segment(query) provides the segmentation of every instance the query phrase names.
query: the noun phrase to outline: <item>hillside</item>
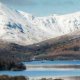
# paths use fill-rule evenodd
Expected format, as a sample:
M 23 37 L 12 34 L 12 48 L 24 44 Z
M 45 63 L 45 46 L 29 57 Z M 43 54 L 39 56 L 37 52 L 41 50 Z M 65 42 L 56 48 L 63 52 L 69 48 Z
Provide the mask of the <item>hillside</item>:
M 5 6 L 4 4 L 0 3 L 0 61 L 13 62 L 27 61 L 34 60 L 57 60 L 80 60 L 80 12 L 73 13 L 71 14 L 61 15 L 55 14 L 45 17 L 37 17 L 32 15 L 28 13 L 22 12 L 24 11 L 13 10 Z
M 41 60 L 45 59 L 52 60 L 57 60 L 55 59 L 60 60 L 64 60 L 62 59 L 67 60 L 79 60 L 80 58 L 80 35 L 79 37 L 80 33 L 80 32 L 77 31 L 76 35 L 75 32 L 70 35 L 61 36 L 54 39 L 55 38 L 47 40 L 36 44 L 24 46 L 22 45 L 12 43 L 8 43 L 1 41 L 0 44 L 0 59 L 4 60 L 6 59 L 16 61 L 23 61 L 21 60 L 25 61 L 24 60 L 28 61 L 33 60 Z M 75 35 L 72 35 L 73 34 Z

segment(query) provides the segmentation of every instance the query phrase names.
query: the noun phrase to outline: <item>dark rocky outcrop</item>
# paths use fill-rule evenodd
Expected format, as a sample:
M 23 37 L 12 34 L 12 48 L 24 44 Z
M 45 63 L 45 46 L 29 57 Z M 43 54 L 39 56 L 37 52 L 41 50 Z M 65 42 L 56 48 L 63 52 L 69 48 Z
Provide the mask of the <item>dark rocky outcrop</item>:
M 16 71 L 25 70 L 26 68 L 22 63 L 18 63 L 20 64 L 14 62 L 8 61 L 4 61 L 0 60 L 0 70 L 11 70 Z
M 10 76 L 2 75 L 4 76 L 0 76 L 0 80 L 29 80 L 29 78 L 25 78 L 24 76 L 13 76 L 15 77 Z

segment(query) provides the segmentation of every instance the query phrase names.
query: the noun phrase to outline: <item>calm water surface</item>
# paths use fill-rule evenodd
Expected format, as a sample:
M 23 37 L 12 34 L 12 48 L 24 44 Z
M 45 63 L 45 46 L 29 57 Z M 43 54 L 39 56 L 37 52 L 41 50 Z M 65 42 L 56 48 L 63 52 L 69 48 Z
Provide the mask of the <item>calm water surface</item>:
M 41 71 L 39 70 L 35 71 L 37 70 L 34 70 L 30 71 L 32 70 L 28 71 L 30 70 L 18 71 L 0 71 L 0 75 L 10 75 L 15 76 L 18 75 L 16 76 L 20 75 L 33 77 L 34 76 L 80 76 L 80 70 L 79 69 L 77 70 L 78 69 L 70 70 L 65 70 L 67 69 L 61 70 L 57 70 L 53 69 L 55 70 L 45 70 Z M 43 65 L 47 64 L 48 65 L 58 65 L 56 64 L 60 65 L 58 64 L 62 65 L 60 64 L 67 65 L 80 65 L 80 61 L 34 61 L 30 62 L 22 62 L 26 65 L 30 65 L 28 64 L 35 65 L 39 65 L 39 64 Z

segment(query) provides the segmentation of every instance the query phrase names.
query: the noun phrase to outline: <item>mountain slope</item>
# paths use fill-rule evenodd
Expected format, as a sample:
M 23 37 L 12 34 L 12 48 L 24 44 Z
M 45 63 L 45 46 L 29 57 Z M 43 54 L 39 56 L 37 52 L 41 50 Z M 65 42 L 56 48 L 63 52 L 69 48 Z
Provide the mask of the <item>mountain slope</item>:
M 54 39 L 54 38 L 44 41 L 43 41 L 39 43 L 24 46 L 17 44 L 13 43 L 9 43 L 2 41 L 0 41 L 0 60 L 1 60 L 16 61 L 14 62 L 19 61 L 23 61 L 38 60 L 57 60 L 55 59 L 60 60 L 64 60 L 62 59 L 67 60 L 80 60 L 80 31 L 76 31 L 78 32 L 74 32 L 71 34 L 66 35 L 58 37 Z
M 71 33 L 80 29 L 80 12 L 70 14 L 62 15 L 53 15 L 46 17 L 37 17 L 27 13 L 21 11 L 13 10 L 10 9 L 1 3 L 0 4 L 0 39 L 8 42 L 15 43 L 23 45 L 27 45 L 40 42 L 51 38 L 56 38 L 56 37 L 70 33 Z
M 20 12 L 16 11 L 17 10 L 12 10 L 8 8 L 2 4 L 0 2 L 0 31 L 1 29 L 0 34 L 0 39 L 6 41 L 15 43 L 24 45 L 36 43 L 40 41 L 48 39 L 51 35 L 52 34 L 49 34 L 43 30 L 39 27 L 34 26 L 31 22 L 31 21 L 28 20 L 24 18 L 25 17 L 21 15 Z
M 80 12 L 73 13 L 71 14 L 59 15 L 55 14 L 50 16 L 44 17 L 35 17 L 31 15 L 21 11 L 20 12 L 24 17 L 25 18 L 28 20 L 30 19 L 31 23 L 35 26 L 38 27 L 40 27 L 40 29 L 44 30 L 48 33 L 53 34 L 50 36 L 55 37 L 66 34 L 73 32 L 80 29 Z M 30 18 L 29 17 L 30 15 Z

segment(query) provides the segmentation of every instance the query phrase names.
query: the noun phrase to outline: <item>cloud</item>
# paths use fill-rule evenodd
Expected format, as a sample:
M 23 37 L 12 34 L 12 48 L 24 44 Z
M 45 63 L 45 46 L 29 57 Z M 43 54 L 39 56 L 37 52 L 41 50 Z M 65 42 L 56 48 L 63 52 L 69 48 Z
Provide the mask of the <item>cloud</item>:
M 11 5 L 16 5 L 20 6 L 31 5 L 35 5 L 37 3 L 33 0 L 0 0 L 0 2 Z

